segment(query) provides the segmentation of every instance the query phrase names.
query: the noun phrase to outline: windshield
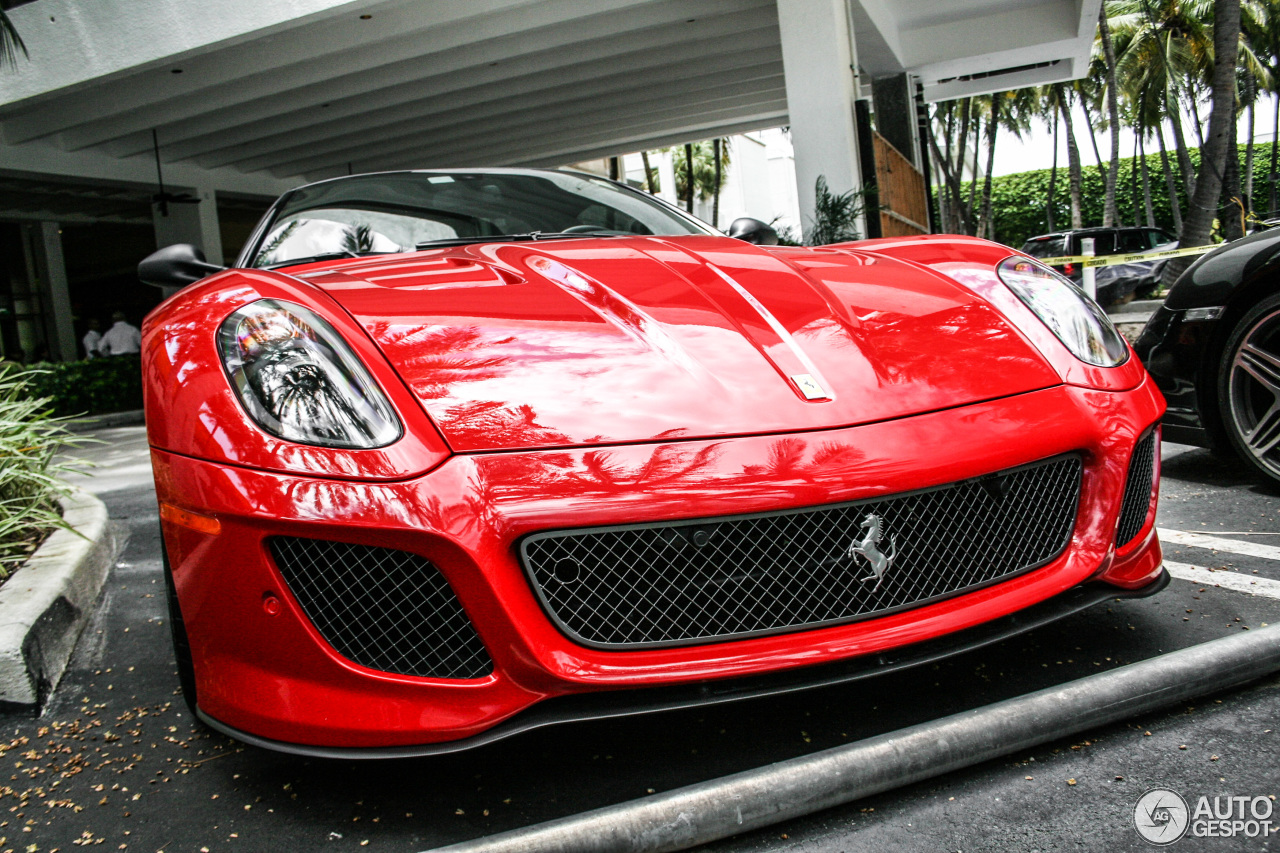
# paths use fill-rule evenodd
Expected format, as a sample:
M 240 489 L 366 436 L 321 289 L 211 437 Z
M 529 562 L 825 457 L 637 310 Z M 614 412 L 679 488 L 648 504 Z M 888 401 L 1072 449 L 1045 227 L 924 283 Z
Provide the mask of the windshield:
M 441 172 L 417 172 L 370 175 L 326 182 L 293 191 L 284 197 L 265 233 L 249 255 L 249 266 L 265 267 L 322 258 L 405 252 L 427 247 L 510 238 L 535 239 L 551 235 L 580 234 L 680 235 L 713 233 L 696 222 L 639 193 L 603 179 L 571 173 Z

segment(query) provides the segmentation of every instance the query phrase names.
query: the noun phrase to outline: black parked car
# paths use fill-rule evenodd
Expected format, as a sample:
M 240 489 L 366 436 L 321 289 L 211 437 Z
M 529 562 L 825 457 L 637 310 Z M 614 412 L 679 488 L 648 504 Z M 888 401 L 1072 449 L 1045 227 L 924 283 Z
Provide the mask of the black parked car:
M 1064 231 L 1033 237 L 1024 243 L 1022 251 L 1036 258 L 1045 258 L 1082 255 L 1082 238 L 1094 238 L 1096 256 L 1139 253 L 1165 247 L 1177 239 L 1162 229 L 1145 227 L 1098 227 Z M 1145 262 L 1145 266 L 1133 267 L 1126 265 L 1098 268 L 1096 301 L 1102 306 L 1122 301 L 1139 289 L 1152 287 L 1151 262 Z M 1082 268 L 1079 264 L 1069 263 L 1060 268 L 1063 273 L 1077 283 L 1082 279 Z
M 1164 435 L 1168 440 L 1233 452 L 1262 475 L 1280 486 L 1280 230 L 1269 230 L 1235 241 L 1197 259 L 1176 282 L 1164 303 L 1147 324 L 1135 348 L 1168 402 L 1163 424 Z

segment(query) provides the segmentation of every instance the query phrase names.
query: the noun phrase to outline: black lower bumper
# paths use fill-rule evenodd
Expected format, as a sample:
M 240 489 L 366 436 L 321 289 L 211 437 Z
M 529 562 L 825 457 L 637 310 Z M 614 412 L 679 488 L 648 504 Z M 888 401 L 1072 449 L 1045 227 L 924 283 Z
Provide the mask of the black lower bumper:
M 1165 589 L 1170 579 L 1166 570 L 1155 581 L 1138 590 L 1123 590 L 1100 582 L 1078 586 L 1024 610 L 957 633 L 878 654 L 833 663 L 770 674 L 692 684 L 619 691 L 610 690 L 549 699 L 477 736 L 446 742 L 382 748 L 331 748 L 275 741 L 239 731 L 198 711 L 200 718 L 211 727 L 246 744 L 293 754 L 340 759 L 380 759 L 428 756 L 468 750 L 545 726 L 645 714 L 739 701 L 847 683 L 934 662 L 964 652 L 971 651 L 1029 631 L 1108 600 L 1147 597 Z

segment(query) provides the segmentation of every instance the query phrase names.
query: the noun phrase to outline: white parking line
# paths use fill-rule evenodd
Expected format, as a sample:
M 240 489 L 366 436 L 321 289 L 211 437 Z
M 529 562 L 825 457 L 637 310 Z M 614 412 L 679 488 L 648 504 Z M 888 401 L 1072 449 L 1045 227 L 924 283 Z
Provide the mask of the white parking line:
M 1214 570 L 1189 564 L 1165 560 L 1163 565 L 1173 577 L 1190 581 L 1203 586 L 1215 586 L 1254 595 L 1262 596 L 1280 600 L 1280 581 L 1246 575 L 1227 570 Z
M 1280 561 L 1280 547 L 1271 546 L 1202 534 L 1160 528 L 1157 533 L 1162 542 L 1172 543 L 1227 552 L 1242 555 Z

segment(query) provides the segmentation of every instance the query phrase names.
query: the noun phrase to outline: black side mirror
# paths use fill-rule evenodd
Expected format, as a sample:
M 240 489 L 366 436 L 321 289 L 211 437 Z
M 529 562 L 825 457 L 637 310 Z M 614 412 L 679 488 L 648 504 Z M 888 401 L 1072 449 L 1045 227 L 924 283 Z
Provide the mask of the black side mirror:
M 742 217 L 733 221 L 728 230 L 728 236 L 756 245 L 778 245 L 778 233 L 767 224 L 759 220 L 748 217 Z
M 175 244 L 156 251 L 144 259 L 138 266 L 138 276 L 141 281 L 157 286 L 181 288 L 214 273 L 222 271 L 227 268 L 206 262 L 203 252 L 191 244 Z

